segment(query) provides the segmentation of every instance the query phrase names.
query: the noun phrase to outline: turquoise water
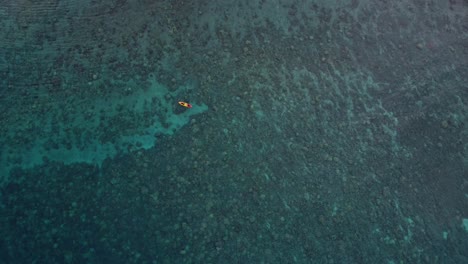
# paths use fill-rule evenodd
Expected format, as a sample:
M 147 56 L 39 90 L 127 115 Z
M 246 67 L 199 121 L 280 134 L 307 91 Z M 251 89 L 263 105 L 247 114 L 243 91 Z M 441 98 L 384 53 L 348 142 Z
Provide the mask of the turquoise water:
M 0 6 L 0 232 L 0 263 L 468 263 L 468 23 L 467 1 L 219 1 L 151 1 L 119 0 L 111 1 L 5 0 Z M 189 102 L 193 108 L 180 107 L 179 101 Z

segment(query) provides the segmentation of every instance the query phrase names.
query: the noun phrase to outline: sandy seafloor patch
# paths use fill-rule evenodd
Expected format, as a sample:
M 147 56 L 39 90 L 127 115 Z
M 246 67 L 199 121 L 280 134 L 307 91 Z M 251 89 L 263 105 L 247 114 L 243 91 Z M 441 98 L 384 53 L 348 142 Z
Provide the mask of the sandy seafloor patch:
M 0 263 L 468 263 L 468 5 L 466 1 L 324 1 L 149 1 L 145 0 L 83 1 L 5 1 L 0 6 L 0 198 Z M 184 109 L 176 102 L 189 101 L 194 108 Z

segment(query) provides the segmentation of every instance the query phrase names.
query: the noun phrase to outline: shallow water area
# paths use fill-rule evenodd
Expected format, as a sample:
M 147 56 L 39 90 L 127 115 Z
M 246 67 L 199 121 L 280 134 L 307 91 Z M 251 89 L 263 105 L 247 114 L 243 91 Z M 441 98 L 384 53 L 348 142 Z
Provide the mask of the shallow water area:
M 5 263 L 468 263 L 468 45 L 468 4 L 464 1 L 241 1 L 151 1 L 117 0 L 109 1 L 5 0 L 0 6 L 0 236 L 0 259 Z M 179 101 L 189 102 L 193 108 L 180 107 Z

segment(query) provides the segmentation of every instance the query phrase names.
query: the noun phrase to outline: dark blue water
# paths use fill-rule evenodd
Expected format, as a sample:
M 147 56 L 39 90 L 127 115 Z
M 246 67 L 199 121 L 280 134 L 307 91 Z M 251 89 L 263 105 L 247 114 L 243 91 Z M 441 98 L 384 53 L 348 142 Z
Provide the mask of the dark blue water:
M 468 263 L 468 3 L 462 0 L 444 1 L 423 0 L 413 1 L 270 1 L 256 0 L 228 1 L 66 0 L 62 1 L 0 0 L 0 263 L 438 263 Z M 192 108 L 183 107 L 178 102 L 189 102 Z

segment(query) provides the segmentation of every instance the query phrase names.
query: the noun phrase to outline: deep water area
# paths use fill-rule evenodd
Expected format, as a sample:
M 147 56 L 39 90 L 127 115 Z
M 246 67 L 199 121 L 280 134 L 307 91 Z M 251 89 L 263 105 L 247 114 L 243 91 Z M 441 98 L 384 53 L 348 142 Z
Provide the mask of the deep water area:
M 468 2 L 464 0 L 349 0 L 177 0 L 1 0 L 0 13 L 0 264 L 45 263 L 151 263 L 328 263 L 417 264 L 421 263 L 468 264 Z

